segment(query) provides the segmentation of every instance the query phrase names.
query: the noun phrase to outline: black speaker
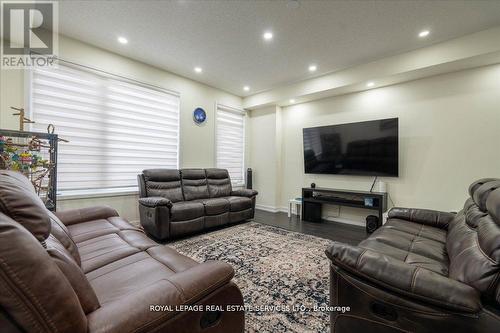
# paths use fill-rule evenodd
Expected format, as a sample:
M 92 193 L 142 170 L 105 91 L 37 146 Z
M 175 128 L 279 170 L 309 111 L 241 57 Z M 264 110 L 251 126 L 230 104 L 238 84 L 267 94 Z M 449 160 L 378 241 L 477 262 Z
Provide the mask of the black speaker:
M 322 207 L 321 203 L 303 201 L 304 208 L 303 206 L 304 212 L 303 220 L 311 222 L 322 222 L 321 218 L 322 214 Z
M 252 189 L 253 186 L 252 181 L 252 170 L 253 169 L 249 168 L 247 169 L 246 186 L 247 189 Z
M 379 219 L 377 216 L 373 215 L 370 215 L 366 217 L 366 231 L 367 233 L 371 233 L 375 231 L 378 227 L 378 223 Z
M 311 185 L 311 188 L 315 188 L 316 186 L 316 184 L 315 183 L 311 183 L 310 187 Z

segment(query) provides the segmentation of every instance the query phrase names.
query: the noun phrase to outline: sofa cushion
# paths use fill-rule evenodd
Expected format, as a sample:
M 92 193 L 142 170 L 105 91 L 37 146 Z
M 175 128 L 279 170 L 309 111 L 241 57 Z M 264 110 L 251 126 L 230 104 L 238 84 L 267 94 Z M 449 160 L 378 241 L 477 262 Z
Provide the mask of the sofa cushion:
M 486 202 L 486 206 L 488 213 L 496 223 L 498 225 L 500 225 L 500 189 L 498 189 L 490 193 L 488 200 Z
M 230 208 L 230 204 L 228 200 L 225 198 L 212 198 L 208 199 L 200 199 L 195 201 L 200 202 L 204 205 L 206 215 L 216 215 L 224 213 L 229 212 Z
M 230 196 L 225 198 L 230 202 L 230 210 L 231 212 L 235 212 L 244 210 L 252 208 L 252 201 L 250 198 L 244 197 Z
M 171 209 L 171 221 L 180 221 L 189 220 L 204 216 L 204 207 L 203 203 L 199 202 L 186 201 L 184 202 L 180 202 L 174 203 Z
M 163 197 L 168 199 L 173 202 L 183 201 L 184 199 L 182 191 L 180 174 L 179 170 L 173 169 L 149 169 L 143 171 L 146 191 L 148 197 Z
M 86 240 L 77 244 L 78 246 L 82 261 L 82 268 L 86 274 L 87 273 L 97 269 L 110 263 L 142 251 L 139 248 L 132 246 L 125 240 L 121 237 L 118 232 L 99 236 Z
M 448 259 L 446 251 L 446 231 L 441 229 L 417 223 L 395 219 L 389 219 L 383 227 L 376 230 L 370 237 L 359 244 L 359 247 L 377 252 L 414 266 L 424 268 L 444 276 L 448 276 Z
M 6 311 L 9 317 L 19 325 L 16 331 L 31 332 L 87 332 L 87 319 L 83 311 L 78 298 L 68 280 L 37 239 L 23 226 L 0 212 L 0 275 L 0 302 L 2 310 Z
M 44 241 L 49 235 L 51 227 L 51 223 L 45 205 L 36 193 L 32 184 L 23 174 L 11 171 L 0 170 L 0 211 L 22 225 L 36 237 L 40 241 Z
M 499 284 L 500 268 L 500 226 L 497 216 L 500 205 L 500 180 L 490 180 L 479 186 L 475 186 L 475 192 L 473 189 L 473 202 L 468 199 L 463 210 L 458 215 L 454 222 L 450 224 L 447 236 L 447 249 L 450 260 L 449 277 L 467 284 L 475 288 L 488 298 L 495 299 Z
M 77 244 L 87 240 L 93 239 L 100 236 L 110 234 L 116 233 L 120 230 L 107 219 L 98 219 L 96 220 L 92 220 L 85 222 L 69 225 L 68 228 L 72 238 Z
M 76 243 L 81 259 L 81 266 L 85 273 L 87 273 L 112 262 L 136 253 L 157 244 L 151 240 L 139 229 L 131 225 L 120 217 L 115 216 L 111 216 L 106 219 L 98 219 L 69 225 L 68 229 Z
M 169 266 L 162 264 L 162 260 L 156 260 L 142 253 L 126 259 L 122 262 L 117 262 L 88 277 L 96 291 L 102 306 L 89 317 L 89 332 L 103 332 L 103 327 L 110 332 L 239 332 L 243 332 L 243 327 L 237 327 L 233 324 L 220 324 L 228 321 L 226 314 L 215 325 L 205 329 L 200 329 L 200 321 L 201 313 L 198 315 L 188 311 L 150 311 L 151 305 L 169 305 L 174 308 L 183 305 L 206 303 L 218 305 L 230 296 L 223 294 L 214 299 L 212 295 L 214 291 L 228 284 L 234 273 L 230 265 L 220 262 L 207 262 L 195 265 L 183 271 L 175 272 Z M 166 256 L 181 256 L 166 251 Z M 232 303 L 241 303 L 240 299 L 236 298 Z
M 228 171 L 226 169 L 210 168 L 205 170 L 208 183 L 208 187 L 209 193 L 211 198 L 218 197 L 223 197 L 230 196 L 232 190 L 231 183 Z
M 486 202 L 491 192 L 499 188 L 500 188 L 500 180 L 491 180 L 493 181 L 486 182 L 482 185 L 476 188 L 472 197 L 474 201 L 481 211 L 486 212 L 487 210 L 486 206 Z
M 175 273 L 165 265 L 150 256 L 145 252 L 140 252 L 135 254 L 110 263 L 86 275 L 90 283 L 96 292 L 100 303 L 104 305 L 109 302 L 122 298 L 135 291 L 138 291 Z
M 85 315 L 99 308 L 99 303 L 94 291 L 85 276 L 81 268 L 77 264 L 70 252 L 52 235 L 50 235 L 46 242 L 47 251 L 53 260 L 70 283 L 79 300 Z
M 65 225 L 60 221 L 58 217 L 51 212 L 48 211 L 51 222 L 51 233 L 65 248 L 71 255 L 79 267 L 81 264 L 81 260 L 76 243 L 74 241 L 71 237 L 69 231 Z
M 181 169 L 182 187 L 185 200 L 193 200 L 207 198 L 209 197 L 208 187 L 204 169 Z
M 173 237 L 178 237 L 196 233 L 202 231 L 205 227 L 205 216 L 200 217 L 188 220 L 176 221 L 172 221 L 170 224 L 170 235 Z

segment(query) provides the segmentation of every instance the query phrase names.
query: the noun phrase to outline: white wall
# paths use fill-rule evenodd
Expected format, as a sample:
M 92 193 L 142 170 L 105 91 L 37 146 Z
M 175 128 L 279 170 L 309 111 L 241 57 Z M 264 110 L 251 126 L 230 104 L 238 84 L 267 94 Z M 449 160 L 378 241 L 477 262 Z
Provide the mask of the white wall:
M 249 115 L 248 122 L 252 125 L 247 129 L 249 132 L 249 139 L 247 142 L 247 147 L 251 147 L 250 152 L 250 165 L 253 169 L 253 188 L 258 189 L 263 188 L 267 189 L 258 194 L 256 204 L 260 208 L 274 209 L 279 203 L 277 199 L 277 195 L 279 187 L 277 180 L 277 165 L 278 161 L 276 148 L 277 144 L 276 128 L 277 124 L 277 116 L 276 107 L 270 107 L 252 111 Z
M 214 123 L 216 102 L 230 106 L 237 107 L 242 107 L 242 98 L 206 85 L 104 50 L 66 37 L 60 37 L 59 42 L 60 58 L 107 71 L 108 72 L 176 91 L 180 93 L 181 99 L 180 167 L 186 168 L 193 167 L 213 167 L 215 162 L 215 153 L 214 149 L 215 137 Z M 24 106 L 24 75 L 22 70 L 0 70 L 0 128 L 9 129 L 18 129 L 18 123 L 15 117 L 11 116 L 10 106 Z M 124 196 L 116 198 L 110 198 L 60 201 L 59 207 L 64 208 L 82 207 L 97 203 L 110 205 L 117 209 L 121 214 L 130 219 L 138 220 L 137 203 L 137 196 Z M 192 120 L 192 111 L 197 107 L 203 107 L 207 113 L 207 122 L 201 126 L 196 125 Z
M 337 124 L 393 117 L 399 117 L 400 129 L 400 178 L 383 178 L 387 182 L 390 195 L 395 204 L 400 206 L 423 207 L 453 211 L 460 210 L 467 196 L 467 189 L 470 183 L 481 177 L 500 177 L 500 158 L 498 144 L 500 140 L 500 65 L 492 65 L 428 78 L 367 91 L 323 99 L 282 108 L 282 185 L 273 189 L 271 182 L 260 183 L 255 187 L 264 197 L 268 193 L 281 192 L 281 199 L 277 207 L 286 207 L 288 199 L 300 196 L 301 190 L 312 182 L 324 187 L 368 190 L 371 183 L 372 177 L 303 174 L 302 127 Z M 277 163 L 272 159 L 250 160 L 250 166 L 254 168 L 256 177 Z M 343 209 L 340 217 L 361 220 L 367 212 Z M 250 143 L 251 156 L 258 156 L 261 146 L 256 146 L 254 138 Z M 330 209 L 323 214 L 332 216 L 337 214 Z M 252 110 L 251 121 L 260 121 L 259 117 L 254 117 Z M 266 129 L 266 136 L 273 136 L 272 130 Z M 273 118 L 268 113 L 266 118 Z

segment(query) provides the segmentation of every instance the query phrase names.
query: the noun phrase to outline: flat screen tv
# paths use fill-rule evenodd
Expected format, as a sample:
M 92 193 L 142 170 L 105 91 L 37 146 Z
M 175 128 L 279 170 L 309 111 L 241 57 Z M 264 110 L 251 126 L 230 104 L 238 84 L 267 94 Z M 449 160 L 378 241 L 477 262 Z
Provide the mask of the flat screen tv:
M 323 174 L 381 176 L 398 177 L 398 118 L 378 120 L 309 128 L 303 128 L 303 140 L 305 173 Z

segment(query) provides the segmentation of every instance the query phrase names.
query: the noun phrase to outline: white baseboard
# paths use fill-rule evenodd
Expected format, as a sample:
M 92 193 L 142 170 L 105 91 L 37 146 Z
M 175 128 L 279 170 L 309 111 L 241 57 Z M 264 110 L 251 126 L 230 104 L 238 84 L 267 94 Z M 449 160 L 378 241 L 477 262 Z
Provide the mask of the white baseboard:
M 257 209 L 265 211 L 274 213 L 279 212 L 279 209 L 276 207 L 265 205 L 256 204 L 256 209 Z
M 274 213 L 281 212 L 288 213 L 288 208 L 284 207 L 279 207 L 264 205 L 256 204 L 256 209 Z
M 286 207 L 279 207 L 277 208 L 279 212 L 289 213 L 288 212 L 288 208 Z

